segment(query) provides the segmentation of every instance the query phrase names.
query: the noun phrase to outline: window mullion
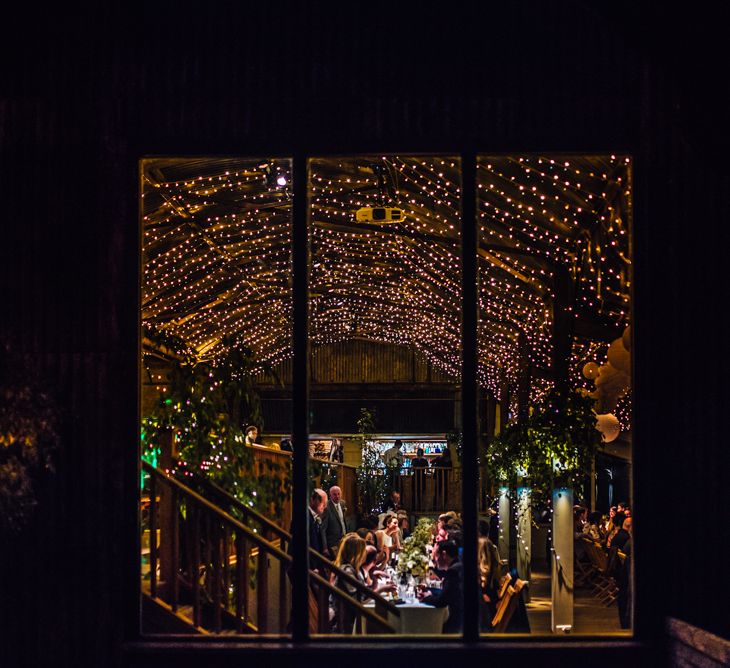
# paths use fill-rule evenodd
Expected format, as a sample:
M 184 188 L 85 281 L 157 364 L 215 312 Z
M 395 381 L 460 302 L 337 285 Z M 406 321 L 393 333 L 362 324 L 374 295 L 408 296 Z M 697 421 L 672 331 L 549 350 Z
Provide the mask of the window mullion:
M 479 602 L 477 556 L 477 493 L 479 478 L 477 459 L 478 427 L 477 394 L 477 317 L 478 300 L 476 201 L 476 154 L 461 154 L 462 176 L 461 205 L 462 321 L 462 460 L 461 464 L 462 484 L 463 554 L 464 634 L 465 641 L 477 641 L 479 636 Z
M 308 398 L 309 391 L 308 318 L 308 268 L 309 264 L 307 162 L 305 155 L 298 154 L 293 157 L 293 222 L 292 245 L 293 293 L 293 359 L 292 380 L 293 392 L 292 411 L 293 471 L 292 506 L 292 605 L 292 635 L 295 642 L 307 641 L 309 637 L 308 628 L 308 507 Z

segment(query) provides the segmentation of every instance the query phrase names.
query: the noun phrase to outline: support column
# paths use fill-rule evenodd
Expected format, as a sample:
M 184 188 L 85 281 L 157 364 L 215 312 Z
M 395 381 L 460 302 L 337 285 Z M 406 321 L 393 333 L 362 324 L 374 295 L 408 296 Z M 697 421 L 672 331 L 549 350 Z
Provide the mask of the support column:
M 551 591 L 551 629 L 554 634 L 571 633 L 573 625 L 573 599 L 574 575 L 573 550 L 574 546 L 573 525 L 573 491 L 566 488 L 562 488 L 553 490 L 552 548 Z
M 531 577 L 531 511 L 531 491 L 529 487 L 524 486 L 517 489 L 517 523 L 516 566 L 519 578 L 523 580 L 529 581 Z M 524 592 L 524 598 L 525 602 L 529 602 L 530 596 L 530 588 L 528 587 Z
M 500 487 L 499 492 L 498 519 L 499 517 L 499 531 L 498 548 L 501 559 L 509 559 L 510 531 L 510 511 L 509 488 L 505 487 Z

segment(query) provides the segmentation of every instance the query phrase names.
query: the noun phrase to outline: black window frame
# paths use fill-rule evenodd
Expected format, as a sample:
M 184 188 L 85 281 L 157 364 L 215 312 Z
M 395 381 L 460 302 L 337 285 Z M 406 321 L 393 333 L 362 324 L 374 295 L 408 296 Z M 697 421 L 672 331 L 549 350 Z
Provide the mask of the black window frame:
M 209 665 L 229 665 L 237 657 L 267 657 L 269 651 L 277 651 L 277 659 L 297 666 L 298 657 L 311 653 L 313 663 L 343 657 L 351 661 L 350 651 L 362 652 L 363 662 L 372 661 L 385 648 L 393 659 L 398 655 L 408 660 L 413 650 L 448 652 L 450 657 L 455 649 L 466 658 L 468 666 L 478 664 L 481 651 L 488 651 L 495 660 L 504 657 L 545 661 L 544 649 L 559 653 L 566 665 L 584 665 L 587 650 L 601 651 L 599 665 L 610 665 L 616 661 L 653 655 L 656 649 L 651 641 L 659 635 L 656 622 L 650 624 L 646 606 L 641 604 L 650 585 L 634 589 L 634 623 L 631 636 L 534 637 L 493 638 L 479 634 L 479 602 L 476 588 L 470 597 L 464 587 L 464 630 L 461 638 L 426 638 L 415 641 L 407 636 L 353 638 L 311 637 L 308 630 L 307 590 L 308 582 L 307 521 L 308 453 L 306 448 L 293 449 L 292 507 L 292 638 L 237 637 L 230 639 L 213 638 L 141 637 L 140 581 L 134 568 L 135 576 L 136 613 L 134 623 L 126 625 L 125 653 L 134 665 L 146 665 L 145 660 L 163 654 L 169 658 L 200 660 L 202 651 Z M 309 389 L 309 212 L 309 160 L 315 158 L 351 155 L 450 155 L 461 160 L 461 273 L 462 317 L 461 321 L 463 461 L 473 465 L 464 467 L 462 493 L 465 546 L 477 544 L 478 435 L 477 328 L 478 315 L 477 256 L 477 160 L 480 155 L 492 156 L 542 152 L 558 155 L 588 155 L 621 153 L 630 157 L 634 166 L 634 212 L 630 230 L 634 265 L 639 245 L 634 235 L 637 205 L 637 152 L 628 149 L 557 151 L 520 148 L 513 150 L 454 150 L 453 146 L 409 150 L 381 142 L 377 151 L 370 147 L 356 147 L 351 150 L 306 147 L 291 151 L 267 151 L 261 147 L 249 147 L 226 156 L 262 156 L 292 160 L 292 286 L 293 316 L 292 441 L 305 443 L 308 437 Z M 464 550 L 464 581 L 477 581 L 477 550 Z M 631 490 L 634 507 L 638 501 L 636 460 L 632 462 Z M 632 324 L 635 319 L 635 271 L 631 298 Z M 138 308 L 138 334 L 137 351 L 141 351 L 141 321 Z M 141 265 L 141 211 L 139 215 L 139 269 Z M 644 572 L 640 558 L 635 560 L 634 573 Z M 158 155 L 139 155 L 136 167 L 144 160 Z M 135 510 L 138 506 L 137 491 L 133 490 Z M 634 410 L 639 395 L 634 393 Z M 634 383 L 638 373 L 632 369 Z M 138 549 L 133 557 L 138 564 Z M 181 152 L 174 157 L 190 156 Z M 139 548 L 139 530 L 135 539 Z

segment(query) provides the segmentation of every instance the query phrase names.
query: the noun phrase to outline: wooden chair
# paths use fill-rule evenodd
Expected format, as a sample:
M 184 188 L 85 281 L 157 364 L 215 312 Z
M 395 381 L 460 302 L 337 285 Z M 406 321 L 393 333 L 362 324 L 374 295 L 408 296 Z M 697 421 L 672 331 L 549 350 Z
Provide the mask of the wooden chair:
M 509 580 L 505 579 L 507 583 L 504 590 L 504 594 L 500 597 L 496 612 L 491 623 L 493 632 L 498 633 L 505 633 L 509 626 L 510 621 L 519 603 L 519 597 L 522 588 L 530 583 L 517 579 L 514 585 L 509 584 Z
M 576 558 L 574 563 L 575 569 L 574 577 L 576 586 L 582 587 L 587 585 L 592 582 L 595 573 L 593 563 L 590 557 L 590 546 L 593 542 L 588 536 L 582 536 L 576 540 L 576 543 L 584 547 L 584 552 L 589 558 L 589 562 Z
M 613 575 L 610 556 L 605 553 L 599 543 L 591 541 L 586 547 L 594 569 L 593 584 L 594 585 L 592 593 L 605 605 L 610 606 L 616 599 L 618 589 Z

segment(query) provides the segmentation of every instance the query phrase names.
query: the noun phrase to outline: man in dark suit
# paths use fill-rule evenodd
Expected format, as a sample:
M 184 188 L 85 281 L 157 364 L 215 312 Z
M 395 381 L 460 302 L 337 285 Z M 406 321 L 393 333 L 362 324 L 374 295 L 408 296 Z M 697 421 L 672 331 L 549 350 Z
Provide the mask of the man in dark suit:
M 310 496 L 308 508 L 308 527 L 309 547 L 323 555 L 325 546 L 321 525 L 321 517 L 327 502 L 327 496 L 323 489 L 315 488 Z M 320 575 L 326 578 L 326 572 L 319 563 L 310 557 L 310 568 Z M 310 582 L 310 587 L 316 598 L 319 591 L 319 586 L 315 583 Z M 293 557 L 293 543 L 289 542 L 288 554 Z M 291 633 L 291 617 L 286 626 L 286 631 Z M 286 572 L 291 581 L 291 566 L 288 566 Z
M 347 518 L 347 508 L 341 496 L 341 489 L 337 486 L 332 486 L 329 491 L 329 500 L 325 509 L 322 515 L 322 532 L 325 543 L 325 552 L 332 560 L 336 557 L 338 546 L 343 536 L 348 532 Z
M 423 603 L 437 607 L 448 607 L 449 615 L 443 627 L 443 633 L 461 633 L 463 628 L 463 609 L 462 592 L 463 566 L 458 557 L 458 546 L 453 540 L 445 540 L 436 544 L 435 551 L 435 559 L 438 570 L 443 573 L 442 588 L 438 589 L 429 588 L 419 597 Z
M 308 521 L 309 541 L 309 546 L 323 555 L 325 546 L 323 538 L 321 517 L 327 502 L 327 496 L 323 489 L 316 488 L 310 496 Z

